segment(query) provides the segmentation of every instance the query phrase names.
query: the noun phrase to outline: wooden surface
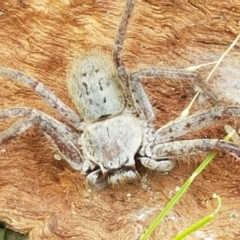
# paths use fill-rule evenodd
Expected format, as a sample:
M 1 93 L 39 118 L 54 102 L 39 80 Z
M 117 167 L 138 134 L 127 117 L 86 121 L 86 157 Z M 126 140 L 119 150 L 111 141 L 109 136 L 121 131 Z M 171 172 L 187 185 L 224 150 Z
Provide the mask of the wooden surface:
M 140 168 L 141 181 L 114 188 L 110 187 L 96 192 L 89 192 L 84 185 L 84 176 L 73 170 L 64 162 L 55 160 L 53 156 L 56 152 L 36 126 L 26 132 L 8 143 L 0 146 L 0 220 L 6 222 L 10 228 L 23 233 L 29 233 L 31 239 L 137 239 L 171 198 L 179 186 L 189 177 L 203 157 L 182 159 L 177 167 L 166 176 Z M 125 2 L 121 0 L 61 1 L 57 4 L 52 1 L 22 0 L 6 0 L 0 3 L 0 65 L 17 69 L 37 78 L 48 87 L 67 104 L 74 108 L 66 88 L 66 71 L 74 56 L 93 48 L 99 49 L 111 53 L 117 28 Z M 197 1 L 178 0 L 162 1 L 152 0 L 146 1 L 138 0 L 130 24 L 124 45 L 123 58 L 129 70 L 133 70 L 145 67 L 154 66 L 169 68 L 184 68 L 217 60 L 240 32 L 240 6 L 237 0 L 216 1 L 212 0 Z M 189 190 L 151 237 L 151 239 L 170 239 L 191 224 L 213 211 L 216 207 L 216 200 L 212 198 L 214 192 L 221 196 L 223 205 L 217 217 L 209 224 L 185 239 L 227 239 L 240 239 L 240 162 L 228 154 L 221 153 L 196 180 Z M 177 117 L 188 104 L 194 95 L 192 84 L 176 81 L 154 79 L 143 82 L 153 104 L 156 115 L 156 126 L 160 126 Z M 227 103 L 239 102 L 239 42 L 225 60 L 211 80 L 210 85 L 221 101 Z M 0 78 L 0 109 L 15 106 L 27 106 L 39 109 L 64 122 L 60 116 L 29 89 L 8 79 Z M 186 137 L 202 138 L 206 136 L 224 138 L 223 123 L 205 129 Z M 209 103 L 203 100 L 194 105 L 192 112 L 209 107 Z M 12 124 L 16 120 L 6 120 L 0 123 L 0 132 Z M 231 119 L 226 121 L 238 130 L 239 119 Z M 200 72 L 205 77 L 210 70 L 209 66 Z

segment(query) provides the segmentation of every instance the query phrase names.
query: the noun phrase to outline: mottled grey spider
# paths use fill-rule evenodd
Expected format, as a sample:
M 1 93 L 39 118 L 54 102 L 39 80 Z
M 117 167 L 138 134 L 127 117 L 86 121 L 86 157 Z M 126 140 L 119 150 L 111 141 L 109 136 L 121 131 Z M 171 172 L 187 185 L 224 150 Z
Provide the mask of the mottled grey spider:
M 111 184 L 131 181 L 139 177 L 136 168 L 136 161 L 140 161 L 145 167 L 163 172 L 170 171 L 174 165 L 174 158 L 180 155 L 189 155 L 209 151 L 213 149 L 225 150 L 240 155 L 240 146 L 217 139 L 202 139 L 179 141 L 174 141 L 174 139 L 213 123 L 223 116 L 240 116 L 240 106 L 216 107 L 183 119 L 176 120 L 156 130 L 152 124 L 154 116 L 149 100 L 140 83 L 140 79 L 166 76 L 173 79 L 180 78 L 184 80 L 197 79 L 196 84 L 214 100 L 214 96 L 201 79 L 198 73 L 181 70 L 171 70 L 152 67 L 129 73 L 122 62 L 121 52 L 127 27 L 135 2 L 134 0 L 128 0 L 118 30 L 113 51 L 113 60 L 103 52 L 91 51 L 84 54 L 73 63 L 67 77 L 69 93 L 80 115 L 77 114 L 59 99 L 39 81 L 18 71 L 0 66 L 0 75 L 28 85 L 37 93 L 51 106 L 66 119 L 68 125 L 63 124 L 50 116 L 38 110 L 25 107 L 8 108 L 0 111 L 0 119 L 9 118 L 26 117 L 17 122 L 0 134 L 0 145 L 25 131 L 34 124 L 38 126 L 56 147 L 63 158 L 70 164 L 73 169 L 78 170 L 87 175 L 86 180 L 91 187 L 99 189 Z

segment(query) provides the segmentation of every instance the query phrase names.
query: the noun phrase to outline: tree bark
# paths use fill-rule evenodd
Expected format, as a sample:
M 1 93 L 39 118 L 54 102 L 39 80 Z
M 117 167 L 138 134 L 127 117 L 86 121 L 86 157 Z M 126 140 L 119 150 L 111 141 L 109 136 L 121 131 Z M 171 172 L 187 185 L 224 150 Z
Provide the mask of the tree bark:
M 56 161 L 53 155 L 57 152 L 37 127 L 33 127 L 26 132 L 0 147 L 0 220 L 6 222 L 11 229 L 24 233 L 29 233 L 30 239 L 138 239 L 171 198 L 177 189 L 192 173 L 204 156 L 181 158 L 175 169 L 166 175 L 140 168 L 141 181 L 122 186 L 110 187 L 96 192 L 87 190 L 84 184 L 85 177 L 62 161 Z M 68 95 L 66 85 L 66 72 L 73 58 L 91 49 L 97 49 L 111 53 L 118 24 L 125 4 L 124 0 L 88 1 L 59 1 L 7 0 L 0 3 L 0 65 L 17 69 L 38 79 L 68 105 L 75 109 Z M 213 0 L 196 1 L 192 0 L 148 1 L 138 0 L 129 26 L 123 51 L 123 60 L 130 71 L 152 66 L 173 69 L 181 69 L 218 60 L 240 31 L 240 3 L 236 0 L 217 1 Z M 229 154 L 219 153 L 217 157 L 194 182 L 182 199 L 154 232 L 150 239 L 172 239 L 176 234 L 216 209 L 216 200 L 212 198 L 213 192 L 221 196 L 223 207 L 212 222 L 190 236 L 186 239 L 203 239 L 208 237 L 214 239 L 240 239 L 240 233 L 240 176 L 240 162 Z M 188 105 L 194 95 L 193 84 L 167 79 L 154 79 L 142 81 L 153 105 L 156 117 L 155 124 L 159 127 L 178 117 L 183 109 Z M 223 104 L 239 103 L 239 60 L 239 42 L 225 59 L 208 84 Z M 62 118 L 30 89 L 5 78 L 0 77 L 0 109 L 17 106 L 26 106 L 38 109 L 64 122 Z M 225 134 L 222 126 L 227 123 L 238 130 L 239 126 L 239 119 L 233 118 L 191 134 L 185 138 L 223 138 Z M 206 98 L 200 98 L 191 110 L 191 114 L 212 106 Z M 10 126 L 15 120 L 5 120 L 0 123 L 0 132 Z M 212 68 L 206 67 L 199 71 L 204 79 Z

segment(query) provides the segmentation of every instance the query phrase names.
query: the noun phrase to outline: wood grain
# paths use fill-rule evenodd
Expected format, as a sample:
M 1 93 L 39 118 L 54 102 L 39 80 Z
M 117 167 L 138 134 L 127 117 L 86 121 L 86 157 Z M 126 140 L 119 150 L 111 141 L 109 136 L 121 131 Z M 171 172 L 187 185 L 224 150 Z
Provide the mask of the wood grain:
M 89 192 L 84 185 L 84 176 L 73 170 L 64 162 L 55 160 L 53 156 L 56 151 L 49 143 L 37 127 L 32 127 L 29 131 L 0 147 L 0 220 L 6 222 L 10 228 L 23 233 L 29 233 L 31 239 L 137 239 L 171 198 L 177 186 L 181 185 L 192 173 L 203 156 L 192 159 L 181 159 L 178 166 L 168 175 L 163 175 L 140 168 L 141 181 L 114 188 L 110 187 L 96 192 Z M 38 79 L 43 83 L 68 105 L 74 108 L 66 88 L 66 72 L 74 57 L 90 49 L 96 48 L 111 53 L 118 23 L 125 4 L 123 0 L 60 1 L 14 0 L 7 0 L 0 2 L 0 65 L 20 70 Z M 145 67 L 154 66 L 169 68 L 184 68 L 193 65 L 216 61 L 240 32 L 240 5 L 238 0 L 217 1 L 213 0 L 196 1 L 192 0 L 148 1 L 138 0 L 130 24 L 124 45 L 123 58 L 128 69 L 133 70 Z M 221 153 L 196 180 L 180 202 L 152 235 L 150 239 L 170 239 L 178 233 L 216 208 L 216 200 L 212 199 L 212 194 L 217 192 L 222 198 L 223 205 L 215 220 L 186 239 L 203 239 L 207 237 L 214 239 L 240 239 L 240 176 L 240 162 L 228 154 Z M 144 80 L 144 86 L 153 104 L 156 116 L 156 125 L 160 126 L 177 117 L 190 101 L 194 94 L 192 84 L 166 79 Z M 227 103 L 238 102 L 239 72 L 239 42 L 220 67 L 209 84 L 221 101 Z M 25 86 L 19 85 L 8 79 L 0 78 L 0 109 L 15 106 L 26 106 L 36 108 L 64 122 L 62 118 L 33 92 Z M 193 138 L 214 137 L 223 138 L 225 134 L 221 123 L 185 137 Z M 197 103 L 192 112 L 212 106 L 206 99 Z M 7 120 L 0 123 L 0 132 L 10 126 L 14 120 Z M 239 119 L 232 119 L 225 121 L 235 128 L 239 128 Z M 206 68 L 200 73 L 205 77 L 211 68 Z

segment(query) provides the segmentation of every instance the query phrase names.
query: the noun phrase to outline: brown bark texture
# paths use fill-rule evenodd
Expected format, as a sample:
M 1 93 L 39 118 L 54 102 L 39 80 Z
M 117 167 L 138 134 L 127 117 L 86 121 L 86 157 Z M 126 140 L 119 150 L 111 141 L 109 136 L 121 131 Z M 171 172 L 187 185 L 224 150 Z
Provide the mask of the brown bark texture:
M 89 191 L 84 184 L 85 177 L 73 170 L 63 161 L 54 160 L 55 149 L 36 126 L 32 128 L 0 147 L 0 220 L 6 222 L 11 229 L 23 233 L 29 233 L 30 239 L 137 239 L 144 231 L 172 197 L 176 190 L 192 173 L 204 156 L 180 158 L 177 167 L 166 176 L 140 167 L 139 171 L 142 178 L 138 181 L 121 186 L 109 187 L 99 191 Z M 126 1 L 96 0 L 86 1 L 62 0 L 58 1 L 18 0 L 0 1 L 0 62 L 2 66 L 14 68 L 34 77 L 43 83 L 68 105 L 75 109 L 68 95 L 66 85 L 66 72 L 75 56 L 91 49 L 97 49 L 111 53 L 118 24 Z M 215 0 L 172 0 L 168 1 L 158 0 L 137 0 L 124 44 L 123 55 L 124 62 L 131 71 L 150 66 L 179 69 L 218 60 L 240 31 L 240 4 L 238 0 L 219 1 Z M 185 239 L 240 239 L 240 162 L 227 153 L 220 152 L 214 160 L 195 181 L 181 200 L 154 232 L 149 239 L 172 239 L 176 234 L 206 215 L 214 211 L 217 205 L 216 200 L 212 198 L 214 192 L 222 197 L 222 208 L 213 221 Z M 144 87 L 152 102 L 156 116 L 155 125 L 159 127 L 178 117 L 194 96 L 193 84 L 171 79 L 143 80 Z M 239 103 L 239 68 L 240 56 L 238 43 L 225 59 L 214 75 L 209 84 L 222 103 L 228 104 Z M 63 118 L 50 107 L 30 89 L 9 79 L 0 77 L 0 109 L 17 106 L 26 106 L 38 109 L 64 122 Z M 238 130 L 240 119 L 230 118 L 200 131 L 189 134 L 185 138 L 223 138 L 225 134 L 223 127 L 227 123 Z M 199 98 L 190 114 L 212 107 L 208 100 Z M 0 132 L 10 126 L 17 119 L 10 119 L 0 122 Z M 204 79 L 212 68 L 206 67 L 199 71 Z

